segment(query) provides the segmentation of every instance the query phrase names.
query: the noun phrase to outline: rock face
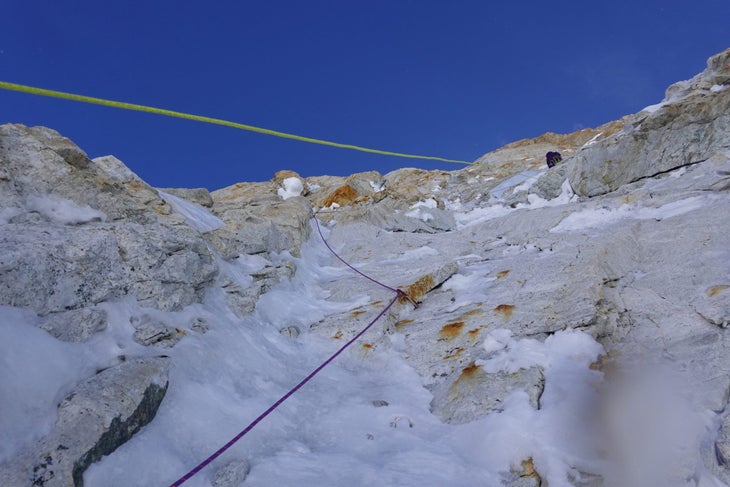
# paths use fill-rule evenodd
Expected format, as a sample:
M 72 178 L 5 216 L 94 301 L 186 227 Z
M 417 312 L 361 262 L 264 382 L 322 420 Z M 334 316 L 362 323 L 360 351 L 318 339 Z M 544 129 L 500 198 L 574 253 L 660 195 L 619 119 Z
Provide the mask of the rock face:
M 719 149 L 730 147 L 730 92 L 727 88 L 730 83 L 730 53 L 726 51 L 708 59 L 706 70 L 690 80 L 678 83 L 668 88 L 665 99 L 659 104 L 645 109 L 627 120 L 624 129 L 578 152 L 574 159 L 570 178 L 572 186 L 579 195 L 592 196 L 613 191 L 625 184 L 668 171 L 707 160 Z
M 0 125 L 0 305 L 32 309 L 40 327 L 61 341 L 88 344 L 101 335 L 128 335 L 123 343 L 135 354 L 76 385 L 59 405 L 55 429 L 0 467 L 1 485 L 81 485 L 85 468 L 126 441 L 154 416 L 167 388 L 169 359 L 150 355 L 177 350 L 190 331 L 205 332 L 216 323 L 196 314 L 187 328 L 163 312 L 194 313 L 209 289 L 220 293 L 221 312 L 242 316 L 253 312 L 262 294 L 297 274 L 292 259 L 311 235 L 313 213 L 328 229 L 328 241 L 346 259 L 371 276 L 409 294 L 384 316 L 378 337 L 361 350 L 396 346 L 432 394 L 431 411 L 446 423 L 459 426 L 502 411 L 515 392 L 526 395 L 530 410 L 541 410 L 555 393 L 547 388 L 550 365 L 544 362 L 524 367 L 495 367 L 493 362 L 519 338 L 545 344 L 564 330 L 583 330 L 608 351 L 589 368 L 604 380 L 590 424 L 605 440 L 606 457 L 624 468 L 614 476 L 573 464 L 570 485 L 671 485 L 708 475 L 730 484 L 730 345 L 727 333 L 730 309 L 730 49 L 711 58 L 704 73 L 668 88 L 664 102 L 603 126 L 566 135 L 551 134 L 510 144 L 479 159 L 478 164 L 452 172 L 404 168 L 385 175 L 372 171 L 346 177 L 303 177 L 285 170 L 266 183 L 238 183 L 218 191 L 166 189 L 160 194 L 111 156 L 90 160 L 80 148 L 49 128 Z M 317 324 L 281 323 L 280 332 L 294 341 L 309 333 L 337 341 L 352 338 L 392 299 L 392 291 L 374 285 L 356 308 L 329 312 Z M 708 433 L 702 438 L 677 437 L 655 442 L 666 418 L 687 417 L 686 412 L 706 412 Z M 540 462 L 526 457 L 514 467 L 505 485 L 552 485 L 556 480 Z M 362 294 L 361 276 L 335 272 L 322 289 L 333 304 Z M 217 472 L 214 485 L 238 485 L 249 474 L 249 462 L 239 458 Z M 642 371 L 671 370 L 673 392 L 655 403 L 643 396 L 667 376 Z M 121 324 L 104 307 L 122 299 L 133 300 L 137 311 Z M 558 150 L 564 162 L 546 171 L 544 153 Z M 163 194 L 173 194 L 191 205 L 184 213 L 167 203 Z M 627 416 L 650 432 L 642 436 L 626 427 Z M 213 218 L 220 225 L 198 225 L 195 215 Z M 649 461 L 675 467 L 661 472 L 646 467 Z M 668 404 L 681 404 L 671 414 L 653 414 Z M 392 427 L 412 425 L 410 418 L 398 416 Z
M 55 430 L 31 449 L 21 454 L 13 464 L 0 466 L 0 484 L 5 485 L 26 485 L 49 487 L 83 486 L 83 474 L 90 464 L 109 454 L 130 438 L 143 426 L 153 419 L 167 389 L 169 362 L 164 358 L 135 359 L 101 372 L 78 385 L 58 406 L 58 417 Z
M 0 180 L 0 200 L 7 229 L 0 237 L 0 245 L 4 250 L 0 258 L 0 304 L 32 308 L 41 315 L 92 306 L 103 301 L 131 294 L 146 305 L 168 310 L 179 309 L 200 299 L 204 288 L 213 282 L 217 271 L 213 257 L 205 242 L 158 196 L 157 191 L 142 181 L 119 161 L 109 156 L 93 162 L 69 140 L 48 129 L 6 125 L 0 128 L 0 159 L 3 165 Z M 36 293 L 27 292 L 35 287 Z

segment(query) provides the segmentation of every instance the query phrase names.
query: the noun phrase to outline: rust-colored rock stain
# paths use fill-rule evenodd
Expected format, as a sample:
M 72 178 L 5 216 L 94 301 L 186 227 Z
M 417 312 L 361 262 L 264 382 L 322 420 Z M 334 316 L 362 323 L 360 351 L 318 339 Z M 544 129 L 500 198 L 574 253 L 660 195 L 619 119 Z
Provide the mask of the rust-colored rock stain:
M 472 362 L 464 368 L 459 376 L 452 386 L 452 387 L 461 382 L 469 380 L 474 380 L 481 371 L 481 367 L 475 364 L 475 362 Z
M 464 322 L 456 322 L 445 325 L 440 331 L 438 335 L 442 338 L 447 339 L 452 339 L 459 335 L 461 331 L 465 325 Z
M 503 315 L 504 318 L 510 318 L 512 314 L 515 307 L 514 305 L 506 304 L 501 304 L 494 308 L 494 311 L 498 313 Z
M 403 290 L 412 300 L 417 302 L 419 299 L 434 287 L 434 278 L 429 274 L 423 276 Z M 407 298 L 401 297 L 399 301 L 402 304 L 409 302 Z
M 718 285 L 712 287 L 708 289 L 707 293 L 709 297 L 713 297 L 715 296 L 722 291 L 726 289 L 730 288 L 730 285 Z
M 471 340 L 476 340 L 478 337 L 481 331 L 482 327 L 478 327 L 470 330 L 467 332 L 468 336 Z
M 355 201 L 360 196 L 358 192 L 348 184 L 346 184 L 334 190 L 326 199 L 323 205 L 325 207 L 330 207 L 334 203 L 340 206 L 345 206 Z
M 508 268 L 497 273 L 497 278 L 503 278 L 507 276 L 510 272 L 510 271 Z
M 415 320 L 409 319 L 405 319 L 397 322 L 395 324 L 396 329 L 399 329 L 413 322 Z

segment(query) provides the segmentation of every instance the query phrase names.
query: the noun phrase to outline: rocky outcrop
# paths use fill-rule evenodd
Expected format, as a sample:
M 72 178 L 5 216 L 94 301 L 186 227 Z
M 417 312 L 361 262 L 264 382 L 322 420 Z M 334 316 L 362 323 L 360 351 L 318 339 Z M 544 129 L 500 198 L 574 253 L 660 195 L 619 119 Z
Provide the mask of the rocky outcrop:
M 627 183 L 706 160 L 720 150 L 730 148 L 730 49 L 710 58 L 706 70 L 690 80 L 678 83 L 668 88 L 663 102 L 645 109 L 629 119 L 623 130 L 580 151 L 575 156 L 570 177 L 571 183 L 577 193 L 586 196 L 594 196 L 612 191 Z
M 107 157 L 92 161 L 70 141 L 49 129 L 5 125 L 0 127 L 0 159 L 4 175 L 0 182 L 0 198 L 7 230 L 0 235 L 0 245 L 4 250 L 0 257 L 0 304 L 28 307 L 43 315 L 88 307 L 110 299 L 132 295 L 145 305 L 168 310 L 179 309 L 201 299 L 204 288 L 212 283 L 217 273 L 214 257 L 199 233 L 187 225 L 182 217 L 175 214 L 155 190 L 141 180 L 115 158 Z
M 24 452 L 13 463 L 0 465 L 0 484 L 10 486 L 66 487 L 70 486 L 83 487 L 83 474 L 90 464 L 109 454 L 132 437 L 137 431 L 154 418 L 167 389 L 169 360 L 165 358 L 147 358 L 131 360 L 103 371 L 78 385 L 58 406 L 58 416 L 54 431 Z

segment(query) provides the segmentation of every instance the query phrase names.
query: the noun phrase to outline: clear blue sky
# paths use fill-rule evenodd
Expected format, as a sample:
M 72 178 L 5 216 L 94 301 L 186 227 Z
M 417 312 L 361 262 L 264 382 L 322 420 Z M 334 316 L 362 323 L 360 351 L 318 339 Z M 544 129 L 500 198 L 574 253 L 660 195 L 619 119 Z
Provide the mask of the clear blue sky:
M 120 1 L 6 0 L 0 10 L 0 80 L 205 115 L 312 137 L 394 151 L 472 160 L 506 143 L 551 131 L 564 133 L 601 124 L 660 101 L 667 86 L 702 71 L 709 56 L 730 47 L 730 0 L 600 2 L 379 0 L 339 1 Z M 49 126 L 71 138 L 92 157 L 113 153 L 153 186 L 220 188 L 237 182 L 268 180 L 279 169 L 292 169 L 305 176 L 328 174 L 341 175 L 373 169 L 384 173 L 399 167 L 459 168 L 452 164 L 399 159 L 317 146 L 217 126 L 0 90 L 0 121 Z

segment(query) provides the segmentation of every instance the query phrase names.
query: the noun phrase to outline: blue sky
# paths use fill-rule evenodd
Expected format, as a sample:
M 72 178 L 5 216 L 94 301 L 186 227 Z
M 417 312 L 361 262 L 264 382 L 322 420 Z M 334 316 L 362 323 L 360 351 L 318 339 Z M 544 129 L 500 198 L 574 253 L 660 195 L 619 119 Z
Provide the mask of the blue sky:
M 506 143 L 551 131 L 561 133 L 596 126 L 660 101 L 668 85 L 701 72 L 709 56 L 730 47 L 729 0 L 595 2 L 378 0 L 358 1 L 120 1 L 5 0 L 0 18 L 0 80 L 194 113 L 297 134 L 385 150 L 471 160 Z M 237 182 L 269 180 L 280 169 L 292 169 L 305 176 L 377 170 L 383 173 L 402 167 L 457 169 L 458 165 L 386 157 L 312 145 L 217 126 L 0 90 L 0 121 L 49 126 L 71 138 L 92 157 L 113 153 L 150 184 L 162 187 L 206 187 L 214 190 Z

